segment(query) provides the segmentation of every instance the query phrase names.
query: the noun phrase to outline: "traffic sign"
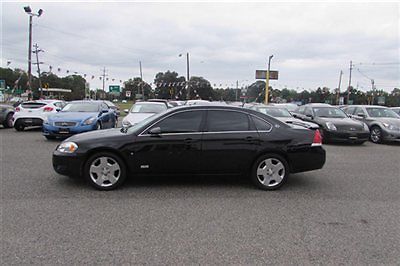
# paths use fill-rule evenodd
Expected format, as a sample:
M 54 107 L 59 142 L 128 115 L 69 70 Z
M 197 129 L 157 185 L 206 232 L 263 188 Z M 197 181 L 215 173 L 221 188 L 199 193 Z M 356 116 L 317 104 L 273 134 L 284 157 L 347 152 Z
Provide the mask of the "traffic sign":
M 130 98 L 131 96 L 131 92 L 132 91 L 128 90 L 126 92 L 126 97 Z
M 109 92 L 112 93 L 120 93 L 120 85 L 109 85 Z
M 267 74 L 267 70 L 256 70 L 256 77 L 254 78 L 259 79 L 266 79 Z M 274 70 L 270 70 L 270 72 L 269 79 L 272 80 L 278 80 L 278 71 Z

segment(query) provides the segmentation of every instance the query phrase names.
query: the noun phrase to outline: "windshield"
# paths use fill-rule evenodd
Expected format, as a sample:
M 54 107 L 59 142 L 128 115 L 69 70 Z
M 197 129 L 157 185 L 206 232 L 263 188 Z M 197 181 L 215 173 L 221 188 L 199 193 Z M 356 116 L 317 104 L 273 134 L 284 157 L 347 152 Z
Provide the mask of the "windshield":
M 150 104 L 142 103 L 138 103 L 133 105 L 130 111 L 132 113 L 159 113 L 166 110 L 167 108 L 168 107 L 164 104 Z
M 314 107 L 313 110 L 314 112 L 316 117 L 320 117 L 335 118 L 346 118 L 347 116 L 342 110 L 337 108 L 331 107 Z
M 269 115 L 273 117 L 291 117 L 291 115 L 287 109 L 283 108 L 272 108 L 264 107 L 261 107 L 257 108 L 257 110 L 262 113 Z
M 145 119 L 137 123 L 132 126 L 128 127 L 126 130 L 127 133 L 132 133 L 136 131 L 147 124 L 147 123 L 151 123 L 152 121 L 157 119 L 165 113 L 163 111 L 162 113 L 151 115 L 153 116 L 148 117 Z M 123 130 L 124 130 L 124 128 L 120 129 Z
M 98 112 L 99 110 L 99 105 L 94 103 L 68 103 L 62 110 L 62 112 Z
M 400 118 L 395 112 L 387 108 L 366 108 L 367 111 L 370 117 L 374 117 L 375 118 L 379 117 L 392 118 Z

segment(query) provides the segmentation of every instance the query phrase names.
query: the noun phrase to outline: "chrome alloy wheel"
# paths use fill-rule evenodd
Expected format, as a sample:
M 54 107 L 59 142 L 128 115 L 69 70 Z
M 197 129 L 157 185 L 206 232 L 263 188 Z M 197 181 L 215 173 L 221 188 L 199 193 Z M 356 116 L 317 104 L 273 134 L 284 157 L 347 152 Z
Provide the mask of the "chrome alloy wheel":
M 110 157 L 100 157 L 92 161 L 89 170 L 89 174 L 92 181 L 96 184 L 101 187 L 109 187 L 117 183 L 121 175 L 121 168 L 117 161 Z
M 370 139 L 371 137 L 372 142 L 377 143 L 381 141 L 381 130 L 378 128 L 376 127 L 372 129 L 371 132 Z
M 273 187 L 279 185 L 283 180 L 285 176 L 285 167 L 283 163 L 278 159 L 274 158 L 269 158 L 260 162 L 257 168 L 257 178 L 259 182 L 265 186 L 269 187 Z

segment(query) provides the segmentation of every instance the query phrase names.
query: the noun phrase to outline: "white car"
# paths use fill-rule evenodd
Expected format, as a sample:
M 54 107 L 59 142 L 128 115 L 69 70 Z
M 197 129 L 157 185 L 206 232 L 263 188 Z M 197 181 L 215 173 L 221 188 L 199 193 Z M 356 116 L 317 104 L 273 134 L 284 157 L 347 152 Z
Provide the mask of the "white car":
M 13 116 L 13 124 L 14 128 L 18 131 L 24 131 L 25 127 L 38 126 L 42 126 L 43 122 L 49 114 L 58 112 L 64 107 L 66 103 L 60 100 L 38 100 L 36 101 L 30 101 L 24 102 L 15 108 L 15 112 Z
M 122 123 L 123 127 L 128 127 L 134 125 L 143 120 L 155 114 L 160 113 L 168 109 L 167 105 L 165 103 L 161 102 L 138 102 L 133 105 L 129 111 L 125 109 L 125 112 L 129 114 L 123 119 Z

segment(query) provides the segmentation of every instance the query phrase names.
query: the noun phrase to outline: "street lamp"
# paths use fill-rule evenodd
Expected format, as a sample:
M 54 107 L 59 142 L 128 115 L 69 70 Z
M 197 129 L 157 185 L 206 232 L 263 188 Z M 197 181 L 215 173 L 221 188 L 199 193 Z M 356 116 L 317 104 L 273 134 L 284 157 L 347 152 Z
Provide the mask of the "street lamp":
M 268 104 L 269 89 L 269 85 L 270 71 L 270 66 L 271 60 L 273 57 L 273 55 L 270 55 L 269 57 L 268 64 L 268 68 L 266 78 L 266 82 L 265 99 L 265 104 Z
M 31 63 L 32 45 L 32 19 L 34 16 L 39 17 L 42 15 L 43 11 L 42 9 L 39 9 L 37 14 L 33 13 L 32 12 L 32 8 L 31 10 L 30 6 L 26 6 L 25 8 L 24 6 L 24 10 L 29 16 L 29 39 L 28 58 L 28 85 L 30 90 L 32 90 L 32 86 L 31 69 Z
M 186 95 L 187 100 L 190 100 L 190 88 L 189 77 L 190 79 L 189 72 L 189 54 L 187 51 L 186 55 L 187 75 L 187 97 Z M 179 57 L 182 57 L 183 54 L 179 54 Z

